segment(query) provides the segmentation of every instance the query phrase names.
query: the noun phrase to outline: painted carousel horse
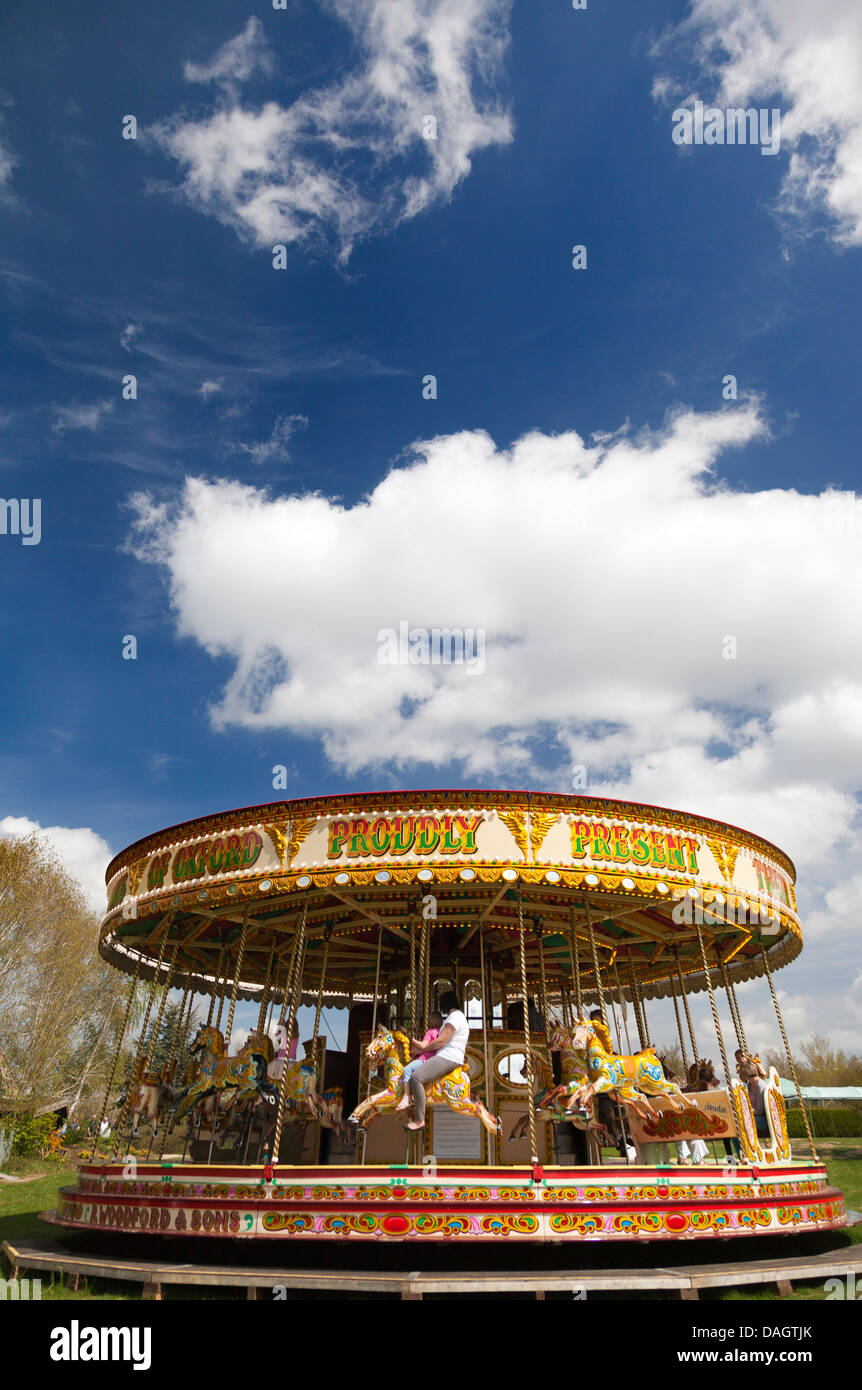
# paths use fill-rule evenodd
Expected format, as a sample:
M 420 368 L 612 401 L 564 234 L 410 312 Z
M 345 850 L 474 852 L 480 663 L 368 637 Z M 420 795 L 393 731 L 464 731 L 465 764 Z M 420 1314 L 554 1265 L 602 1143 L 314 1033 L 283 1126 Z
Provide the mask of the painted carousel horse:
M 575 1026 L 573 1044 L 576 1050 L 585 1052 L 590 1080 L 581 1090 L 577 1097 L 583 1105 L 595 1095 L 610 1091 L 615 1092 L 620 1101 L 630 1106 L 642 1119 L 650 1118 L 654 1112 L 646 1097 L 663 1095 L 683 1109 L 686 1104 L 679 1086 L 665 1079 L 660 1061 L 654 1050 L 647 1048 L 632 1056 L 618 1056 L 608 1049 L 605 1028 L 599 1031 L 592 1020 L 579 1020 Z
M 177 1062 L 165 1063 L 159 1074 L 147 1070 L 148 1058 L 142 1057 L 135 1071 L 129 1090 L 130 1108 L 133 1119 L 130 1139 L 136 1139 L 142 1115 L 149 1121 L 153 1138 L 157 1138 L 160 1116 L 172 1106 L 174 1098 L 174 1078 Z
M 403 1097 L 404 1091 L 402 1078 L 405 1065 L 410 1056 L 409 1039 L 402 1032 L 392 1033 L 381 1024 L 366 1050 L 370 1072 L 375 1072 L 382 1064 L 386 1083 L 385 1089 L 375 1094 L 359 1104 L 347 1121 L 348 1126 L 366 1127 L 381 1114 L 394 1112 Z M 481 1102 L 470 1099 L 470 1079 L 466 1067 L 460 1066 L 444 1076 L 431 1082 L 426 1088 L 427 1104 L 445 1104 L 456 1113 L 477 1117 L 489 1132 L 496 1135 L 501 1132 L 501 1121 L 490 1114 Z
M 549 1051 L 561 1053 L 561 1084 L 550 1089 L 548 1093 L 536 1100 L 538 1110 L 550 1110 L 554 1118 L 570 1120 L 573 1111 L 582 1107 L 581 1096 L 590 1079 L 585 1052 L 577 1048 L 575 1041 L 576 1026 L 559 1025 L 553 1031 L 548 1042 Z
M 272 1054 L 267 1066 L 267 1079 L 280 1089 L 285 1075 L 285 1105 L 288 1116 L 323 1119 L 324 1113 L 328 1114 L 323 1098 L 318 1092 L 316 1086 L 316 1069 L 315 1059 L 308 1056 L 300 1060 L 290 1061 L 287 1054 L 286 1030 L 280 1023 L 276 1030 L 277 1055 Z
M 286 1056 L 286 1032 L 280 1025 L 276 1032 L 276 1045 L 282 1044 L 278 1056 L 269 1035 L 252 1031 L 238 1055 L 263 1054 L 267 1062 L 267 1081 L 275 1086 L 276 1105 L 283 1075 L 287 1072 L 285 1086 L 285 1119 L 303 1122 L 318 1120 L 322 1126 L 342 1134 L 343 1090 L 339 1087 L 320 1092 L 316 1089 L 316 1069 L 311 1058 L 307 1057 L 301 1061 L 289 1062 Z M 259 1103 L 259 1096 L 252 1089 L 238 1093 L 234 1107 L 238 1120 L 247 1118 L 252 1108 Z
M 719 1084 L 716 1077 L 712 1060 L 699 1059 L 689 1067 L 687 1074 L 687 1082 L 682 1090 L 690 1092 L 697 1092 L 716 1088 Z
M 192 1057 L 199 1058 L 200 1068 L 196 1078 L 182 1090 L 177 1098 L 176 1115 L 180 1118 L 210 1096 L 216 1096 L 220 1099 L 225 1092 L 235 1091 L 239 1096 L 244 1092 L 255 1095 L 266 1101 L 277 1102 L 277 1089 L 267 1081 L 267 1063 L 265 1055 L 258 1050 L 226 1057 L 223 1034 L 213 1026 L 201 1025 L 197 1035 L 189 1050 Z

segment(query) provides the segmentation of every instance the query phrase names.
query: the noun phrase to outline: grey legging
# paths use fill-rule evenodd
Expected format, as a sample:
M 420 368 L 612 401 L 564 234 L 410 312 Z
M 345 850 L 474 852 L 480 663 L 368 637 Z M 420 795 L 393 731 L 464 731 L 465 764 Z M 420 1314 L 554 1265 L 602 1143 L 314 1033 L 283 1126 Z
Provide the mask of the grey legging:
M 415 1120 L 424 1123 L 426 1103 L 425 1084 L 441 1078 L 463 1065 L 463 1061 L 455 1061 L 446 1058 L 434 1057 L 424 1063 L 413 1072 L 409 1083 L 413 1099 Z

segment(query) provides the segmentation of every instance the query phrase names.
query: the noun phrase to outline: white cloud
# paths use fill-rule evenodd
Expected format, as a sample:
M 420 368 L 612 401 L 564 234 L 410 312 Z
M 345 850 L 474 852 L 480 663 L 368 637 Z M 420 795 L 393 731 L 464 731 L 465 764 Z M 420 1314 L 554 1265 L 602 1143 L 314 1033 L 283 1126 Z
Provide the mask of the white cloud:
M 308 422 L 307 417 L 295 414 L 294 415 L 277 417 L 269 440 L 250 445 L 243 443 L 237 444 L 236 449 L 250 455 L 256 464 L 261 464 L 288 460 L 288 446 L 290 439 L 297 429 L 307 428 Z
M 129 322 L 125 327 L 122 332 L 120 339 L 121 346 L 129 352 L 135 340 L 143 331 L 142 325 Z
M 206 401 L 213 395 L 221 392 L 222 388 L 221 382 L 208 379 L 201 383 L 197 393 Z
M 480 430 L 415 444 L 407 466 L 391 470 L 367 499 L 350 508 L 317 495 L 275 498 L 238 482 L 190 480 L 177 507 L 156 509 L 139 496 L 139 553 L 166 566 L 180 630 L 236 667 L 212 715 L 217 723 L 319 734 L 332 761 L 348 771 L 385 764 L 460 762 L 470 775 L 507 774 L 534 764 L 530 741 L 542 733 L 608 783 L 634 781 L 639 795 L 659 787 L 670 800 L 682 786 L 727 814 L 760 797 L 776 825 L 793 820 L 793 798 L 816 785 L 830 824 L 849 823 L 862 757 L 862 615 L 834 595 L 856 591 L 862 567 L 862 540 L 830 533 L 824 500 L 787 491 L 733 492 L 716 481 L 713 468 L 723 451 L 764 437 L 765 425 L 756 403 L 711 414 L 679 413 L 658 434 L 615 434 L 588 445 L 575 432 L 553 438 L 534 432 L 502 451 Z M 377 633 L 404 620 L 412 625 L 484 629 L 487 670 L 471 677 L 460 666 L 379 665 Z M 296 605 L 295 573 L 315 576 Z M 739 644 L 735 661 L 722 658 L 728 634 Z M 261 591 L 284 599 L 258 602 Z
M 258 70 L 268 74 L 273 68 L 273 61 L 268 46 L 264 29 L 259 19 L 251 16 L 242 32 L 221 47 L 209 63 L 197 64 L 186 62 L 183 69 L 185 79 L 192 82 L 205 83 L 211 82 L 222 83 L 245 82 Z
M 805 230 L 816 216 L 824 214 L 835 242 L 845 245 L 862 246 L 862 9 L 857 0 L 705 0 L 692 0 L 689 18 L 665 37 L 677 78 L 659 77 L 653 91 L 658 101 L 670 101 L 674 92 L 688 97 L 691 80 L 704 82 L 708 90 L 700 94 L 722 107 L 781 106 L 781 151 L 790 155 L 781 190 L 780 208 L 798 230 Z M 695 59 L 694 73 L 681 71 L 682 54 L 688 50 Z
M 187 65 L 186 74 L 194 80 L 225 79 L 229 86 L 209 114 L 200 119 L 179 113 L 153 127 L 154 137 L 184 171 L 180 191 L 199 210 L 214 216 L 259 246 L 334 240 L 343 261 L 359 237 L 390 227 L 451 196 L 456 185 L 469 174 L 474 152 L 512 139 L 511 120 L 493 93 L 507 43 L 511 0 L 359 0 L 328 0 L 328 7 L 351 31 L 360 60 L 356 67 L 326 86 L 304 93 L 289 107 L 272 100 L 259 107 L 242 106 L 231 84 L 261 67 L 266 55 L 259 24 L 251 19 L 242 34 L 223 47 L 209 65 Z M 428 138 L 427 116 L 436 121 L 435 139 Z
M 105 912 L 105 871 L 113 853 L 106 841 L 92 829 L 55 826 L 45 827 L 26 817 L 6 816 L 0 820 L 0 836 L 21 837 L 37 832 L 54 848 L 64 868 L 81 885 L 90 908 L 100 915 Z
M 54 407 L 55 419 L 51 429 L 56 433 L 62 435 L 65 431 L 83 429 L 95 432 L 100 428 L 104 417 L 113 411 L 115 401 L 108 399 L 86 406 Z

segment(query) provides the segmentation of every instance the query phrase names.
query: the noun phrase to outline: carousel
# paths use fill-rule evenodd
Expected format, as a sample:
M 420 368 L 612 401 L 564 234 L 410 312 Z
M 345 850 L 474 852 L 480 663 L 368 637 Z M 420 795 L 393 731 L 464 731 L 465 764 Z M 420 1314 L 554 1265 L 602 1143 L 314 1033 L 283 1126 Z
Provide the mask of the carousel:
M 101 1114 L 112 1126 L 113 1154 L 92 1153 L 50 1220 L 72 1230 L 312 1241 L 541 1242 L 738 1237 L 830 1229 L 847 1223 L 843 1195 L 828 1182 L 799 1092 L 811 1157 L 793 1159 L 778 1075 L 762 1066 L 747 1044 L 737 987 L 765 975 L 794 1082 L 796 1075 L 772 974 L 802 951 L 791 860 L 770 842 L 730 825 L 653 806 L 552 794 L 457 790 L 351 795 L 268 804 L 190 821 L 136 842 L 108 867 L 100 953 L 130 979 L 124 1026 Z M 405 1072 L 456 1005 L 470 1026 L 462 1063 L 427 1085 L 425 1127 L 417 1128 Z M 650 1019 L 657 999 L 670 999 L 676 1023 L 677 1071 L 657 1052 Z M 181 999 L 175 1037 L 158 1072 L 149 1067 L 169 997 Z M 700 991 L 708 997 L 713 1028 L 697 1037 L 689 1000 Z M 143 987 L 147 1001 L 124 1078 L 128 1027 Z M 346 1046 L 336 1047 L 325 1021 L 331 1010 L 347 1011 Z M 256 1026 L 234 1038 L 238 1002 L 256 1007 Z M 719 1003 L 732 1021 L 732 1037 L 721 1028 Z M 309 1037 L 297 1035 L 301 1006 Z

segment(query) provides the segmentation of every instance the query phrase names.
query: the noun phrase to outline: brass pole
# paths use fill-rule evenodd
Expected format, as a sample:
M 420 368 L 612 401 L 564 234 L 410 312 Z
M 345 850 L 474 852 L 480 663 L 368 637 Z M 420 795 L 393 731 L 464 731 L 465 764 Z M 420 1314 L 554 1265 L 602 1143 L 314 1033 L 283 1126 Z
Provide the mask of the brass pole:
M 715 1030 L 720 1052 L 729 1095 L 736 1120 L 739 1135 L 743 1136 L 743 1128 L 737 1105 L 736 1096 L 731 1083 L 731 1079 L 719 1017 L 717 1009 L 710 971 L 708 965 L 702 930 L 699 922 L 695 920 L 695 927 L 699 945 L 703 971 L 706 981 Z M 699 1060 L 695 1055 L 695 1064 Z
M 598 998 L 598 1002 L 603 1022 L 607 1027 L 607 1014 L 598 960 L 597 946 L 592 921 L 589 901 L 585 899 L 586 918 Z
M 110 1095 L 113 1086 L 120 1055 L 136 991 L 142 957 L 139 954 L 132 978 L 122 1024 L 114 1054 L 113 1062 L 105 1094 L 101 1113 L 95 1131 L 93 1147 L 90 1156 L 91 1162 L 94 1157 L 102 1125 L 105 1119 Z
M 483 1040 L 485 1075 L 485 1103 L 489 1113 L 494 1114 L 494 1079 L 491 1072 L 488 1045 L 488 1035 L 489 1021 L 493 1027 L 493 990 L 486 977 L 483 931 L 480 922 L 479 930 Z M 488 1162 L 492 1165 L 496 1156 L 491 1150 L 492 1136 L 487 1132 L 487 1144 Z M 488 1005 L 490 995 L 490 1010 Z
M 519 882 L 518 893 L 518 911 L 520 954 L 520 964 L 526 1072 L 528 1082 L 527 1101 L 532 1164 L 538 1164 L 536 1122 L 532 1096 L 532 1055 L 529 1020 L 529 1004 L 527 986 L 525 934 L 522 890 Z
M 297 990 L 295 986 L 291 998 L 286 1034 L 286 1051 L 279 1089 L 279 1097 L 274 1140 L 271 1162 L 274 1168 L 278 1164 L 287 1087 L 287 1079 L 289 1071 L 289 1056 L 294 1022 L 297 1010 Z M 294 951 L 296 962 L 296 983 L 301 988 L 301 958 L 305 937 L 308 908 L 308 896 L 303 901 L 302 912 L 294 943 Z
M 274 935 L 268 959 L 266 971 L 262 989 L 260 1006 L 256 1031 L 259 1035 L 263 1035 L 266 1023 L 266 1019 L 273 965 L 276 948 L 276 939 Z
M 421 927 L 417 928 L 416 922 L 411 920 L 410 929 L 410 1036 L 417 1036 L 417 975 L 416 942 L 417 929 L 421 932 Z
M 116 1157 L 119 1149 L 122 1128 L 124 1127 L 130 1106 L 135 1077 L 145 1053 L 148 1024 L 158 982 L 159 973 L 163 959 L 172 916 L 168 921 L 163 932 L 159 954 L 149 994 L 138 1046 L 126 1098 L 115 1133 L 115 1140 L 112 1152 L 112 1158 Z
M 766 952 L 761 943 L 760 949 L 769 985 L 773 1003 L 792 1077 L 799 1101 L 807 1136 L 811 1147 L 815 1162 L 820 1161 L 817 1153 L 814 1136 L 804 1101 L 793 1058 L 790 1048 Z
M 245 951 L 249 927 L 249 912 L 248 907 L 245 912 L 238 949 L 225 1034 L 225 1055 L 227 1055 L 228 1048 L 231 1037 L 240 977 Z
M 165 1065 L 166 1074 L 170 1077 L 170 1070 L 175 1058 L 180 1037 L 182 1032 L 186 1007 L 191 991 L 190 985 L 186 984 L 179 1010 L 167 1061 Z M 161 1160 L 165 1149 L 170 1125 L 170 1117 L 174 1111 L 172 1107 L 164 1119 L 157 1160 Z
M 681 993 L 682 1001 L 692 1048 L 694 1065 L 698 1065 L 699 1057 L 687 996 L 683 974 L 677 957 L 676 967 Z
M 681 1053 L 686 1083 L 688 1082 L 688 1063 L 684 1038 L 676 992 L 676 987 L 672 974 L 669 980 L 680 1044 L 681 1049 Z
M 372 1023 L 372 1038 L 376 1032 L 377 1024 L 378 999 L 382 948 L 382 923 L 378 928 L 378 937 Z M 363 1129 L 363 1135 L 361 1163 L 364 1167 L 367 1136 L 367 1131 Z M 371 1086 L 372 1074 L 369 1066 L 367 1089 L 367 1098 L 371 1093 Z
M 735 987 L 732 981 L 728 980 L 728 993 L 733 1002 L 739 1027 L 739 1038 L 740 1036 L 743 1051 L 748 1055 L 748 1049 L 742 1016 L 737 997 Z
M 219 953 L 215 974 L 210 994 L 210 1000 L 206 1024 L 207 1028 L 212 1025 L 213 1013 L 216 1000 L 216 995 L 219 988 L 219 983 L 224 962 L 225 950 L 223 946 Z
M 635 978 L 633 962 L 630 954 L 628 958 L 631 994 L 636 1026 L 641 1049 L 645 1048 L 647 1044 L 646 1033 L 640 1007 L 640 1000 L 635 985 Z
M 614 960 L 614 973 L 616 981 L 617 992 L 624 1028 L 628 1053 L 631 1054 L 631 1047 L 627 1019 L 627 1012 L 624 1006 L 624 998 L 619 976 L 616 960 Z
M 314 1023 L 311 1052 L 315 1071 L 315 1081 L 318 1087 L 322 1085 L 323 1079 L 318 1063 L 318 1042 L 324 991 L 332 931 L 332 926 L 326 926 L 324 934 L 324 945 Z

